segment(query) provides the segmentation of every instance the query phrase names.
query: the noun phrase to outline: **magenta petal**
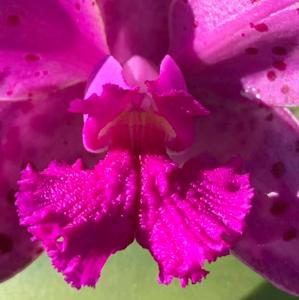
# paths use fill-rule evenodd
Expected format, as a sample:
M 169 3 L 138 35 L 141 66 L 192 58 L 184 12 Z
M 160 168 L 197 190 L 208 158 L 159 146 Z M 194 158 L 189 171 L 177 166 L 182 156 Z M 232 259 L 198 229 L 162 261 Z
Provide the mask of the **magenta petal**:
M 79 156 L 83 157 L 85 162 L 91 161 L 91 156 L 84 154 L 84 150 L 81 144 L 81 138 L 82 118 L 66 111 L 70 100 L 83 94 L 83 86 L 77 86 L 54 94 L 49 97 L 35 102 L 31 101 L 12 103 L 2 103 L 0 111 L 1 125 L 0 152 L 0 217 L 1 221 L 0 228 L 0 281 L 6 279 L 21 270 L 35 258 L 41 251 L 40 247 L 35 243 L 30 242 L 29 236 L 25 229 L 20 227 L 14 203 L 14 195 L 17 189 L 16 184 L 20 174 L 20 170 L 29 162 L 38 169 L 45 168 L 48 163 L 55 158 L 70 162 L 72 162 Z
M 247 220 L 244 234 L 234 250 L 236 255 L 258 272 L 277 286 L 291 293 L 299 294 L 299 259 L 298 255 L 299 241 L 299 200 L 298 196 L 299 184 L 298 170 L 299 166 L 299 125 L 295 118 L 284 109 L 273 109 L 253 103 L 221 99 L 210 99 L 210 103 L 205 103 L 212 114 L 202 119 L 199 128 L 198 146 L 193 150 L 197 153 L 207 152 L 223 161 L 234 155 L 239 155 L 244 159 L 245 167 L 251 176 L 251 183 L 255 191 L 255 196 L 252 202 L 252 208 Z
M 91 1 L 73 0 L 69 1 L 57 0 L 45 0 L 41 4 L 33 0 L 19 1 L 2 0 L 0 6 L 0 100 L 7 100 L 11 99 L 16 100 L 30 98 L 38 98 L 42 94 L 69 86 L 86 80 L 95 65 L 101 61 L 108 51 L 105 42 L 102 22 L 97 4 Z
M 197 117 L 208 114 L 208 111 L 200 104 L 198 100 L 188 93 L 184 79 L 184 78 L 179 68 L 173 59 L 168 55 L 161 61 L 159 76 L 156 80 L 148 81 L 146 83 L 148 91 L 151 95 L 153 97 L 157 113 L 166 119 L 172 127 L 176 135 L 175 139 L 170 140 L 167 146 L 173 150 L 180 151 L 190 147 L 194 141 L 196 124 Z
M 168 142 L 167 145 L 171 150 L 177 151 L 181 151 L 192 145 L 196 136 L 196 124 L 198 120 L 198 116 L 204 116 L 208 114 L 208 111 L 191 95 L 186 92 L 182 91 L 173 91 L 165 95 L 154 94 L 152 95 L 154 100 L 157 107 L 157 113 L 166 119 L 173 128 L 176 134 L 176 137 Z M 152 89 L 149 90 L 152 92 Z
M 266 0 L 262 1 L 251 1 L 214 1 L 212 6 L 210 1 L 189 1 L 189 5 L 178 2 L 173 11 L 173 36 L 170 53 L 185 67 L 184 71 L 189 78 L 188 84 L 230 95 L 239 96 L 241 92 L 249 98 L 257 98 L 272 105 L 293 105 L 298 104 L 299 90 L 297 82 L 299 61 L 298 59 L 299 49 L 298 45 L 299 25 L 298 11 L 293 4 L 298 2 L 289 0 L 279 1 Z M 187 26 L 188 30 L 184 30 Z
M 166 55 L 162 61 L 160 65 L 160 70 L 158 79 L 149 83 L 150 90 L 158 94 L 163 94 L 168 93 L 172 91 L 187 91 L 187 89 L 185 81 L 183 75 L 175 62 L 170 55 Z
M 123 68 L 117 60 L 113 56 L 109 56 L 105 61 L 93 78 L 92 78 L 90 83 L 85 94 L 85 98 L 88 98 L 94 94 L 100 96 L 103 92 L 103 86 L 107 84 L 111 84 L 116 85 L 124 89 L 130 89 L 129 85 L 125 81 L 122 72 L 123 72 Z
M 125 248 L 133 241 L 136 211 L 136 177 L 133 157 L 125 151 L 116 151 L 107 154 L 106 158 L 98 164 L 94 170 L 82 170 L 79 161 L 73 166 L 61 165 L 53 162 L 47 169 L 39 174 L 28 167 L 23 173 L 20 182 L 20 191 L 17 195 L 17 205 L 22 225 L 26 226 L 36 239 L 40 240 L 58 271 L 62 272 L 66 280 L 73 286 L 77 288 L 84 286 L 94 286 L 100 276 L 101 270 L 109 256 L 117 251 Z
M 136 238 L 143 247 L 148 248 L 159 265 L 160 272 L 159 279 L 164 284 L 170 283 L 173 277 L 180 278 L 182 286 L 187 286 L 189 278 L 193 284 L 200 281 L 209 273 L 202 268 L 206 261 L 211 262 L 220 256 L 227 254 L 235 239 L 242 231 L 244 219 L 250 208 L 249 202 L 253 194 L 249 184 L 248 175 L 238 175 L 236 168 L 239 164 L 233 163 L 217 168 L 209 168 L 199 159 L 193 159 L 180 168 L 165 156 L 144 156 L 141 160 L 141 200 L 139 218 L 139 227 Z
M 98 0 L 101 7 L 105 24 L 106 33 L 109 47 L 113 56 L 123 63 L 134 55 L 139 55 L 157 64 L 159 64 L 162 59 L 167 52 L 169 39 L 168 24 L 168 17 L 172 0 L 166 0 L 162 1 L 148 0 L 124 0 L 120 1 Z
M 71 103 L 70 110 L 74 112 L 85 114 L 85 119 L 83 131 L 83 142 L 86 149 L 91 152 L 101 152 L 110 144 L 112 136 L 110 129 L 113 128 L 113 121 L 122 113 L 126 111 L 130 108 L 131 101 L 134 102 L 134 98 L 137 102 L 142 96 L 135 90 L 126 90 L 116 85 L 108 84 L 102 87 L 102 94 L 98 96 L 94 94 L 85 100 L 76 100 Z

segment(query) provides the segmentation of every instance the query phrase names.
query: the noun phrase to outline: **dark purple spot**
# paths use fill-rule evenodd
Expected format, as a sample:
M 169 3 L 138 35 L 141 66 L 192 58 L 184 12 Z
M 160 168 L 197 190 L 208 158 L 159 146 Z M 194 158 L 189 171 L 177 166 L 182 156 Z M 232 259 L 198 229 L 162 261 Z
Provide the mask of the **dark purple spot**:
M 268 71 L 267 73 L 267 77 L 269 81 L 275 81 L 277 77 L 276 73 L 274 72 L 276 71 Z
M 290 90 L 289 86 L 287 85 L 283 85 L 280 90 L 281 90 L 281 93 L 284 94 L 288 94 Z
M 245 37 L 245 33 L 241 33 L 241 36 L 244 37 Z
M 297 140 L 295 144 L 295 151 L 298 152 L 299 152 L 299 140 Z
M 235 192 L 239 191 L 240 187 L 240 185 L 236 183 L 232 182 L 228 182 L 230 183 L 227 183 L 226 187 L 227 191 L 231 192 Z
M 267 121 L 272 121 L 274 116 L 273 115 L 272 113 L 271 113 L 267 115 L 265 119 Z
M 297 238 L 298 233 L 296 228 L 293 227 L 287 230 L 283 233 L 283 240 L 286 241 L 290 241 L 296 238 Z
M 43 253 L 43 248 L 39 248 L 35 251 L 36 255 L 41 255 L 39 254 Z
M 40 72 L 38 71 L 37 70 L 34 74 L 35 77 L 39 77 L 40 76 Z
M 288 203 L 280 199 L 278 199 L 274 201 L 270 209 L 271 214 L 275 215 L 276 216 L 282 215 L 287 209 L 288 207 Z
M 7 193 L 7 198 L 8 202 L 14 204 L 16 199 L 15 196 L 16 190 L 14 189 L 10 189 Z
M 280 46 L 277 46 L 272 48 L 272 53 L 276 55 L 283 56 L 287 54 L 287 52 L 285 48 Z
M 274 164 L 273 165 L 271 169 L 271 171 L 272 175 L 276 178 L 280 178 L 285 174 L 286 170 L 284 163 L 280 161 L 281 162 L 278 162 Z
M 25 56 L 25 60 L 28 62 L 35 62 L 40 60 L 40 56 L 37 55 L 32 53 L 27 54 Z
M 193 27 L 193 28 L 197 28 L 198 26 L 198 21 L 197 20 L 193 20 L 193 25 L 192 23 Z
M 273 65 L 273 67 L 281 71 L 285 71 L 287 66 L 285 62 L 281 61 L 274 61 L 272 65 Z
M 296 9 L 298 16 L 299 14 L 299 8 Z
M 267 32 L 269 29 L 267 25 L 265 23 L 261 23 L 257 24 L 250 23 L 250 27 L 253 28 L 259 32 Z
M 48 75 L 48 71 L 43 71 L 43 75 Z
M 0 233 L 0 253 L 3 254 L 11 252 L 13 248 L 13 243 L 11 237 L 6 234 Z
M 14 91 L 10 90 L 5 93 L 9 96 L 10 96 L 14 93 L 12 92 Z
M 259 50 L 257 48 L 253 47 L 248 47 L 250 48 L 246 48 L 245 51 L 248 55 L 257 55 Z
M 13 26 L 18 26 L 20 23 L 20 17 L 17 15 L 10 15 L 7 17 L 7 21 L 8 25 Z
M 75 6 L 76 10 L 80 10 L 81 8 L 80 4 L 78 3 L 76 3 Z

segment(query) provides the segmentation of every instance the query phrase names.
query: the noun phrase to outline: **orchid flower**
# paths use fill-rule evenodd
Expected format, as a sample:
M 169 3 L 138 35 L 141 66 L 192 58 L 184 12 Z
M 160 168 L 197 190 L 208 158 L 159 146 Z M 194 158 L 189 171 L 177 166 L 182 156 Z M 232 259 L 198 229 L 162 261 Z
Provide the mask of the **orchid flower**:
M 95 286 L 104 265 L 110 255 L 127 247 L 134 239 L 150 252 L 159 265 L 159 282 L 167 284 L 177 277 L 183 286 L 201 281 L 208 274 L 203 265 L 231 252 L 277 286 L 293 294 L 299 294 L 298 218 L 299 214 L 298 199 L 299 181 L 298 177 L 299 125 L 285 106 L 298 104 L 298 42 L 299 18 L 297 1 L 249 0 L 234 1 L 180 0 L 171 1 L 131 0 L 114 1 L 110 0 L 84 1 L 44 0 L 41 5 L 32 0 L 5 0 L 0 3 L 0 75 L 1 125 L 0 194 L 1 198 L 0 249 L 0 279 L 5 280 L 22 269 L 45 250 L 56 268 L 73 287 Z

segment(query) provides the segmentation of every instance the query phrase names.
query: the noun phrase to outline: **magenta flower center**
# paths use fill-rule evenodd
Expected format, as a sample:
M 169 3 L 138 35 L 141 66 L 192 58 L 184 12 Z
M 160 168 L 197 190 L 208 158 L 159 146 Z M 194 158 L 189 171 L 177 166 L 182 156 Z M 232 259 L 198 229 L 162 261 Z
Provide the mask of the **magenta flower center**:
M 71 166 L 54 162 L 42 172 L 35 172 L 29 167 L 23 172 L 17 197 L 17 204 L 21 221 L 35 238 L 41 241 L 56 267 L 74 287 L 79 288 L 84 285 L 94 286 L 108 257 L 117 251 L 126 248 L 135 238 L 140 245 L 149 250 L 159 265 L 159 281 L 167 285 L 175 277 L 180 279 L 182 286 L 201 281 L 208 273 L 203 267 L 206 262 L 212 262 L 219 256 L 226 255 L 242 232 L 244 219 L 249 210 L 252 193 L 247 174 L 240 174 L 241 164 L 239 159 L 234 159 L 226 165 L 218 167 L 213 159 L 202 156 L 191 159 L 181 166 L 170 158 L 169 151 L 182 151 L 192 146 L 195 140 L 197 119 L 209 113 L 187 90 L 183 75 L 171 57 L 166 55 L 161 64 L 159 71 L 143 58 L 133 57 L 123 65 L 110 56 L 99 70 L 89 85 L 84 100 L 74 100 L 71 104 L 70 111 L 84 114 L 83 142 L 86 149 L 91 152 L 105 152 L 105 156 L 93 169 L 84 170 L 80 161 Z
M 99 71 L 86 93 L 87 97 L 85 101 L 76 101 L 72 104 L 71 111 L 85 113 L 85 125 L 83 133 L 85 146 L 89 151 L 97 152 L 107 148 L 125 147 L 137 154 L 155 151 L 163 152 L 168 148 L 175 150 L 183 150 L 193 144 L 194 137 L 195 120 L 197 116 L 208 114 L 206 110 L 187 92 L 183 77 L 172 59 L 167 57 L 162 64 L 160 78 L 156 70 L 144 59 L 137 56 L 130 59 L 123 68 L 114 59 L 110 58 Z M 111 69 L 111 64 L 120 69 L 119 74 L 122 78 L 117 81 L 102 82 L 104 75 L 110 79 L 107 74 Z

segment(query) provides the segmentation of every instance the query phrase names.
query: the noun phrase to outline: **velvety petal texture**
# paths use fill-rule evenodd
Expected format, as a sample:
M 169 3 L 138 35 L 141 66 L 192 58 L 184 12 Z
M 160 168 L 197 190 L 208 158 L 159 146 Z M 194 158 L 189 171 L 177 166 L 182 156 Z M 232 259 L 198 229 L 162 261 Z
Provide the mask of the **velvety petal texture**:
M 224 162 L 233 155 L 241 155 L 245 163 L 245 168 L 251 176 L 251 183 L 255 192 L 255 196 L 252 202 L 252 209 L 247 219 L 244 234 L 234 250 L 235 254 L 250 266 L 277 286 L 291 293 L 298 294 L 299 270 L 298 250 L 299 242 L 298 236 L 299 224 L 299 215 L 298 192 L 299 188 L 298 173 L 299 165 L 298 150 L 299 140 L 298 136 L 299 126 L 295 118 L 285 109 L 272 109 L 266 106 L 244 101 L 237 103 L 233 100 L 206 96 L 205 106 L 210 110 L 211 114 L 202 120 L 199 125 L 199 132 L 198 145 L 192 150 L 196 153 L 209 153 Z
M 0 6 L 0 100 L 16 100 L 39 97 L 43 94 L 64 88 L 86 80 L 96 64 L 101 63 L 104 57 L 108 52 L 104 35 L 103 26 L 99 8 L 95 2 L 87 1 L 44 0 L 40 6 L 34 0 L 18 1 L 2 0 Z
M 20 227 L 14 203 L 15 198 L 14 195 L 17 189 L 16 183 L 24 166 L 29 162 L 37 169 L 45 168 L 49 162 L 55 158 L 63 160 L 71 163 L 79 156 L 87 163 L 92 163 L 93 157 L 83 150 L 82 143 L 77 143 L 81 138 L 82 121 L 80 117 L 66 111 L 71 99 L 83 93 L 83 86 L 76 86 L 59 93 L 55 93 L 39 101 L 26 101 L 15 103 L 1 103 L 1 113 L 0 172 L 0 273 L 0 281 L 6 279 L 22 269 L 36 257 L 41 251 L 40 245 L 31 242 L 28 234 L 24 228 Z
M 233 243 L 242 231 L 245 217 L 249 210 L 253 192 L 249 184 L 249 179 L 247 175 L 239 175 L 240 164 L 236 161 L 222 167 L 207 167 L 207 161 L 198 158 L 189 161 L 181 168 L 165 156 L 147 155 L 141 158 L 141 186 L 139 224 L 139 228 L 137 232 L 137 239 L 143 247 L 148 248 L 159 265 L 160 272 L 159 279 L 160 283 L 169 284 L 174 277 L 179 278 L 183 287 L 187 285 L 189 280 L 194 284 L 205 278 L 208 272 L 203 267 L 205 262 L 215 261 L 217 257 L 227 254 Z
M 136 176 L 133 157 L 125 151 L 112 151 L 92 170 L 83 170 L 79 160 L 73 167 L 53 163 L 44 171 L 40 174 L 34 171 L 29 167 L 24 171 L 20 183 L 20 191 L 17 195 L 17 203 L 21 224 L 27 225 L 30 232 L 36 239 L 40 240 L 51 258 L 53 264 L 57 270 L 63 273 L 66 281 L 76 288 L 83 286 L 94 286 L 100 276 L 101 270 L 109 256 L 119 250 L 123 249 L 134 240 L 134 229 L 136 214 Z
M 271 0 L 251 1 L 247 0 L 241 1 L 204 1 L 175 1 L 173 8 L 171 20 L 172 36 L 170 46 L 170 53 L 179 61 L 187 76 L 189 85 L 195 84 L 206 90 L 213 90 L 224 95 L 237 96 L 241 93 L 250 99 L 259 99 L 272 105 L 293 105 L 298 104 L 299 89 L 296 81 L 298 77 L 298 64 L 299 44 L 298 33 L 299 23 L 297 1 L 277 1 Z

